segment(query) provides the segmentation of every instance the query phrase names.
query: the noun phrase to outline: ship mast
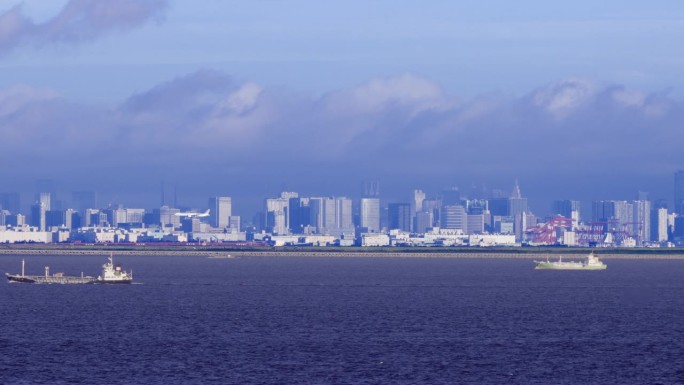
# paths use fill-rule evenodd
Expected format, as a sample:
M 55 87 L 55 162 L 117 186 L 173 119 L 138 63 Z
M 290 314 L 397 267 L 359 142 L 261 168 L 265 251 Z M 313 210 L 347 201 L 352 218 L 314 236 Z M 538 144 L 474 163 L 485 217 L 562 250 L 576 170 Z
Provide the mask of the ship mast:
M 22 274 L 21 272 L 22 277 L 25 276 L 25 259 L 22 259 Z

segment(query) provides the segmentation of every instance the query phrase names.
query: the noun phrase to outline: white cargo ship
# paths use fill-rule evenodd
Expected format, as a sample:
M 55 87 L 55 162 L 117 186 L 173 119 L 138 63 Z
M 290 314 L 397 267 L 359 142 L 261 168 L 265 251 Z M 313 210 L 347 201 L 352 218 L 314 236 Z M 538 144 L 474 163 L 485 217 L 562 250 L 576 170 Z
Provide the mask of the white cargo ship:
M 128 272 L 122 270 L 121 265 L 114 265 L 113 260 L 111 253 L 107 261 L 102 267 L 102 274 L 96 278 L 91 276 L 84 276 L 82 272 L 80 276 L 68 276 L 63 273 L 58 273 L 50 274 L 49 267 L 45 266 L 45 275 L 25 275 L 25 260 L 22 259 L 22 269 L 21 274 L 12 274 L 6 273 L 6 277 L 10 283 L 26 283 L 49 284 L 86 284 L 101 283 L 105 284 L 114 283 L 132 283 L 133 278 L 132 271 Z
M 536 265 L 535 269 L 540 270 L 605 270 L 608 266 L 599 260 L 592 251 L 583 261 L 563 261 L 561 256 L 558 261 L 549 261 L 549 258 L 545 261 L 535 261 Z

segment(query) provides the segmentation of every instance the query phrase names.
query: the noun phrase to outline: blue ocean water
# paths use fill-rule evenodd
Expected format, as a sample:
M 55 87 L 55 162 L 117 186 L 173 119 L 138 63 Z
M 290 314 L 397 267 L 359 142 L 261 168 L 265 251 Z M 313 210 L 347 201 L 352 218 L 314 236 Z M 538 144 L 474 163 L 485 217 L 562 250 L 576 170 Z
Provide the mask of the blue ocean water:
M 211 259 L 199 257 L 117 257 L 140 285 L 54 285 L 0 284 L 0 384 L 191 384 L 195 383 L 246 384 L 608 384 L 684 383 L 684 261 L 610 260 L 606 271 L 534 271 L 532 260 L 357 258 L 261 258 Z M 97 275 L 104 258 L 88 256 L 27 256 L 27 273 L 40 274 L 47 263 L 53 272 Z M 0 272 L 19 272 L 21 256 L 1 256 Z

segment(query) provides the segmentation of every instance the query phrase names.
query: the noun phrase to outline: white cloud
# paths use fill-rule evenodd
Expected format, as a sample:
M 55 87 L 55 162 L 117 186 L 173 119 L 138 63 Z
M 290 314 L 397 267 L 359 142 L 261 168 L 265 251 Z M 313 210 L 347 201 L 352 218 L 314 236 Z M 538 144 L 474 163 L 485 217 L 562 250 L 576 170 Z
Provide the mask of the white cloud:
M 592 99 L 595 93 L 595 88 L 593 84 L 587 80 L 577 79 L 567 79 L 560 82 L 536 91 L 533 95 L 533 101 L 535 105 L 545 110 L 550 114 L 557 119 L 562 119 L 564 118 Z

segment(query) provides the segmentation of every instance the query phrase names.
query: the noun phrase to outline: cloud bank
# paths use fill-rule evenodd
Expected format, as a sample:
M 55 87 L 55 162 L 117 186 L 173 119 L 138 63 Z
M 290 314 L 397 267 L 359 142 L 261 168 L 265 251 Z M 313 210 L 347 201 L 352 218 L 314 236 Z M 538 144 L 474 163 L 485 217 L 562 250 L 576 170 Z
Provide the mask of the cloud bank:
M 121 0 L 111 1 L 89 0 L 70 0 L 57 15 L 43 23 L 36 23 L 23 14 L 21 5 L 14 6 L 0 15 L 0 54 L 4 54 L 20 46 L 26 45 L 40 47 L 57 43 L 77 43 L 94 39 L 109 32 L 123 30 L 139 26 L 154 18 L 159 17 L 167 5 L 167 0 Z
M 607 194 L 593 199 L 619 198 L 618 189 L 650 189 L 649 182 L 659 178 L 669 190 L 672 172 L 684 167 L 683 132 L 684 105 L 665 93 L 648 93 L 618 85 L 600 85 L 586 79 L 568 79 L 534 89 L 522 96 L 489 95 L 463 100 L 446 94 L 435 82 L 412 75 L 375 79 L 354 87 L 312 97 L 284 89 L 269 89 L 253 83 L 238 82 L 218 71 L 200 71 L 180 77 L 133 96 L 113 108 L 72 103 L 53 91 L 18 85 L 0 91 L 0 161 L 5 165 L 0 176 L 7 180 L 24 176 L 85 180 L 131 188 L 137 181 L 149 183 L 154 190 L 162 179 L 208 194 L 224 191 L 262 197 L 282 189 L 307 190 L 313 194 L 354 194 L 363 179 L 377 179 L 387 187 L 443 187 L 475 181 L 506 187 L 519 177 L 525 193 L 543 190 L 549 199 L 579 198 L 583 190 Z

